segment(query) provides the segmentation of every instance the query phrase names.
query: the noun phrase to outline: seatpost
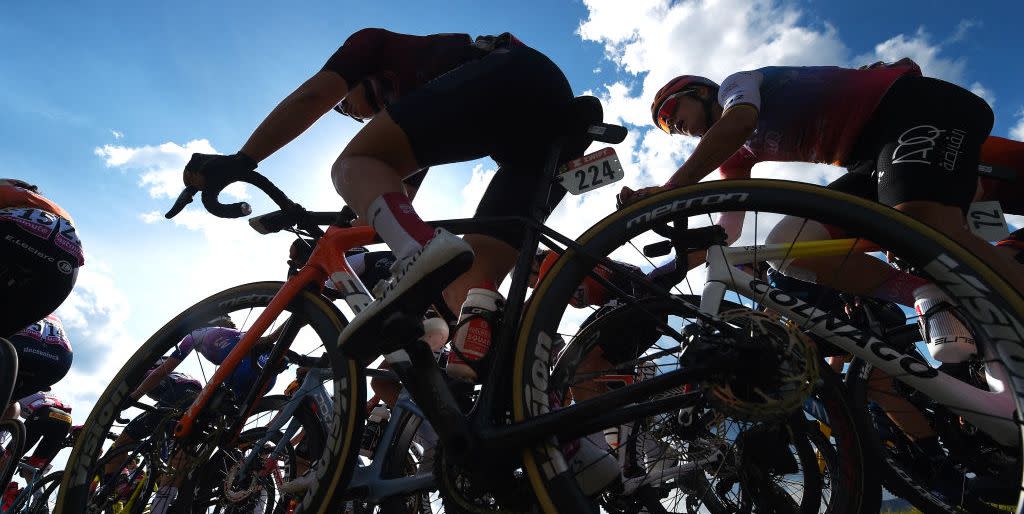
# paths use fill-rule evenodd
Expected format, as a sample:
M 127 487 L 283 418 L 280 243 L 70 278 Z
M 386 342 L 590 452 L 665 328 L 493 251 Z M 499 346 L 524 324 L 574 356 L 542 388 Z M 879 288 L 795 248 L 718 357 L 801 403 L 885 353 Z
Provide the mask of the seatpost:
M 513 329 L 518 327 L 522 312 L 528 287 L 529 273 L 539 241 L 538 229 L 534 226 L 529 224 L 524 227 L 524 235 L 515 269 L 524 273 L 513 274 L 502 323 L 508 328 L 502 330 L 497 341 L 499 348 L 509 348 L 514 341 L 510 341 L 518 331 Z M 539 221 L 545 217 L 553 185 L 554 175 L 558 165 L 561 151 L 566 140 L 563 136 L 555 143 L 549 146 L 542 173 L 545 179 L 540 181 L 532 203 L 530 212 L 532 220 Z

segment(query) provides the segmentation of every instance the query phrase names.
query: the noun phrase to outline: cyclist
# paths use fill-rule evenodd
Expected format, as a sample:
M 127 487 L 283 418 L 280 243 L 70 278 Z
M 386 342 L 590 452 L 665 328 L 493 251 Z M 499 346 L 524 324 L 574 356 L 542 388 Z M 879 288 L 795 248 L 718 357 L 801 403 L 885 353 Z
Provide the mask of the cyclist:
M 156 366 L 130 396 L 134 401 L 160 387 L 166 379 L 175 375 L 174 371 L 193 350 L 213 364 L 220 365 L 242 338 L 245 332 L 239 331 L 229 316 L 221 316 L 210 321 L 208 326 L 193 330 L 180 341 L 170 356 L 161 359 Z M 234 402 L 228 402 L 232 407 L 245 400 L 245 396 L 254 388 L 259 375 L 269 358 L 269 352 L 253 357 L 247 357 L 240 362 L 233 373 L 224 382 Z M 170 477 L 161 477 L 158 484 L 159 489 L 154 499 L 153 514 L 162 514 L 170 508 L 185 477 L 178 475 Z M 202 386 L 190 377 L 184 376 L 189 385 L 182 390 L 193 391 L 191 397 L 181 396 L 176 405 L 184 405 L 194 397 Z M 256 348 L 265 347 L 276 340 L 284 326 L 258 340 Z M 122 436 L 128 435 L 128 440 L 138 440 L 139 434 L 129 433 L 127 426 Z M 116 466 L 112 465 L 105 471 L 111 473 L 117 470 L 123 462 L 122 458 Z M 276 379 L 272 378 L 264 390 L 271 390 Z M 180 457 L 176 455 L 171 457 L 172 465 Z M 142 434 L 152 433 L 152 425 L 147 425 L 151 428 Z M 170 430 L 174 425 L 167 425 Z M 148 426 L 140 424 L 140 428 Z
M 983 145 L 981 151 L 981 161 L 987 165 L 1002 168 L 1014 178 L 1009 182 L 991 177 L 982 177 L 979 181 L 979 187 L 975 199 L 985 201 L 999 201 L 1004 213 L 1016 215 L 1024 215 L 1024 143 L 994 136 L 989 136 Z M 1024 264 L 1024 227 L 1017 230 L 995 245 L 1018 263 Z
M 465 34 L 406 35 L 371 27 L 352 34 L 318 72 L 282 101 L 259 126 L 237 154 L 215 158 L 185 169 L 184 183 L 202 189 L 206 184 L 218 185 L 237 173 L 254 169 L 258 163 L 285 145 L 332 108 L 357 120 L 369 121 L 344 149 L 331 170 L 335 188 L 355 211 L 378 232 L 400 260 L 395 276 L 379 298 L 344 329 L 340 339 L 351 356 L 367 360 L 378 354 L 374 337 L 385 314 L 400 310 L 419 316 L 444 286 L 449 310 L 458 313 L 470 287 L 499 284 L 513 266 L 522 237 L 522 227 L 502 227 L 461 239 L 442 230 L 436 231 L 420 219 L 403 190 L 402 181 L 431 166 L 491 156 L 500 165 L 476 211 L 477 216 L 532 215 L 529 199 L 547 177 L 540 176 L 547 148 L 564 130 L 559 120 L 574 96 L 565 76 L 547 57 L 507 33 L 473 39 Z M 564 149 L 562 162 L 580 156 L 585 148 Z M 546 217 L 563 194 L 555 191 L 541 217 Z
M 64 447 L 64 443 L 71 430 L 72 424 L 71 407 L 54 395 L 49 393 L 40 391 L 25 397 L 19 400 L 21 415 L 25 420 L 26 437 L 25 444 L 26 452 L 38 443 L 33 455 L 25 460 L 26 464 L 39 470 L 41 476 L 51 468 L 50 463 L 59 451 Z M 27 480 L 31 478 L 30 471 L 22 470 L 19 474 Z
M 1024 278 L 1010 260 L 965 229 L 963 215 L 976 190 L 979 151 L 993 124 L 993 112 L 981 98 L 953 84 L 921 75 L 919 67 L 907 58 L 892 64 L 878 63 L 857 70 L 834 67 L 769 67 L 732 74 L 719 86 L 707 78 L 684 74 L 670 81 L 656 94 L 652 107 L 653 122 L 666 132 L 702 138 L 691 156 L 664 185 L 634 191 L 623 187 L 621 198 L 625 203 L 668 188 L 694 184 L 718 167 L 723 178 L 747 178 L 755 163 L 768 160 L 835 163 L 851 170 L 828 187 L 883 202 L 933 226 L 985 260 L 1019 290 L 1024 290 Z M 800 278 L 828 280 L 826 286 L 913 306 L 915 292 L 927 283 L 910 274 L 897 274 L 879 260 L 865 257 L 848 262 L 842 274 L 827 274 L 835 265 L 824 258 L 815 262 L 783 263 L 783 271 Z M 829 237 L 828 228 L 818 225 L 803 232 L 808 237 Z M 780 238 L 797 227 L 780 225 Z
M 159 409 L 184 407 L 191 403 L 201 390 L 202 386 L 198 380 L 186 374 L 172 371 L 163 376 L 153 387 L 148 389 L 144 394 L 155 401 L 155 407 Z M 132 443 L 143 440 L 155 432 L 161 420 L 161 413 L 152 411 L 146 411 L 130 421 L 111 446 L 111 450 Z M 128 456 L 126 452 L 121 458 L 110 459 L 104 469 L 104 483 L 121 471 Z M 147 379 L 165 362 L 167 358 L 161 358 L 147 374 Z M 132 397 L 137 400 L 141 395 Z
M 229 316 L 222 316 L 210 321 L 210 326 L 194 330 L 187 335 L 176 346 L 175 350 L 153 370 L 131 395 L 133 400 L 137 400 L 154 388 L 167 376 L 174 371 L 193 350 L 213 364 L 220 365 L 242 338 L 244 332 L 238 330 Z M 224 381 L 236 403 L 243 401 L 246 394 L 253 388 L 258 377 L 269 358 L 269 351 L 252 358 L 243 359 L 229 378 Z M 275 341 L 281 329 L 279 328 L 272 333 L 260 338 L 256 348 L 264 347 L 266 343 Z M 272 389 L 275 379 L 265 386 L 267 390 Z
M 702 138 L 691 157 L 675 172 L 666 185 L 634 191 L 624 187 L 620 197 L 625 204 L 659 191 L 695 183 L 717 168 L 725 179 L 749 177 L 754 164 L 763 161 L 825 162 L 846 166 L 850 171 L 827 187 L 885 203 L 933 226 L 985 260 L 1020 290 L 1024 290 L 1021 274 L 1005 256 L 966 230 L 963 217 L 976 189 L 979 154 L 993 123 L 993 112 L 981 98 L 957 86 L 921 75 L 919 67 L 907 58 L 892 64 L 878 63 L 857 70 L 834 67 L 771 67 L 736 73 L 726 78 L 721 87 L 707 78 L 689 75 L 675 77 L 656 94 L 652 107 L 653 122 L 665 132 Z M 852 293 L 910 305 L 936 291 L 916 275 L 900 272 L 869 256 L 852 256 L 843 263 L 844 274 L 828 273 L 839 263 L 826 258 L 772 264 L 790 277 L 818 283 Z M 799 230 L 802 237 L 823 238 L 837 236 L 830 227 L 787 218 L 774 229 L 768 241 L 784 241 Z M 902 424 L 920 447 L 937 458 L 944 453 L 923 416 L 908 413 Z M 878 380 L 891 384 L 891 379 L 883 377 Z
M 42 196 L 37 187 L 20 180 L 11 178 L 0 178 L 0 267 L 0 297 L 18 300 L 5 302 L 4 312 L 0 319 L 0 337 L 7 337 L 54 311 L 70 293 L 77 278 L 78 268 L 84 264 L 82 247 L 69 214 L 55 203 Z
M 41 390 L 47 390 L 62 379 L 70 369 L 73 359 L 73 351 L 61 321 L 56 315 L 52 314 L 26 327 L 8 338 L 17 351 L 19 363 L 18 374 L 12 398 L 22 398 Z M 9 417 L 16 417 L 20 408 L 19 402 L 14 402 L 8 409 Z

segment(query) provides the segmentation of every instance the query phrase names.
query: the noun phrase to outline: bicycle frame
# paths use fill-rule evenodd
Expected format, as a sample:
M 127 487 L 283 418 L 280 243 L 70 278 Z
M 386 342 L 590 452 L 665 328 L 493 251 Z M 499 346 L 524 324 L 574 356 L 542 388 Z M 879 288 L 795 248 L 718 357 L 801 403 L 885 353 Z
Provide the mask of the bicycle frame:
M 175 437 L 182 438 L 190 435 L 196 419 L 209 402 L 217 388 L 233 373 L 241 361 L 248 356 L 259 339 L 292 300 L 309 284 L 323 284 L 328 277 L 337 278 L 340 283 L 336 282 L 341 291 L 352 291 L 354 310 L 358 314 L 369 302 L 369 296 L 358 298 L 359 288 L 365 293 L 365 288 L 351 270 L 344 257 L 344 252 L 354 247 L 373 244 L 375 236 L 374 229 L 367 227 L 338 228 L 332 226 L 319 242 L 303 268 L 286 283 L 217 369 L 206 385 L 183 415 L 175 428 Z M 240 419 L 233 432 L 236 436 L 241 427 L 241 420 L 248 416 L 248 411 Z M 261 395 L 266 385 L 266 381 L 261 381 L 258 388 Z
M 902 353 L 866 331 L 861 330 L 736 268 L 740 264 L 748 264 L 763 260 L 785 260 L 804 257 L 841 256 L 851 253 L 878 250 L 873 244 L 859 240 L 845 239 L 742 247 L 713 246 L 707 251 L 708 273 L 701 299 L 701 311 L 715 316 L 727 290 L 731 290 L 774 310 L 808 331 L 858 357 L 954 410 L 1001 444 L 1014 447 L 1020 444 L 1018 429 L 1014 420 L 1015 405 L 1011 390 L 994 386 L 995 392 L 983 391 L 930 366 L 915 355 Z M 990 348 L 986 347 L 984 357 L 988 371 L 1000 384 L 1009 379 L 1007 371 Z

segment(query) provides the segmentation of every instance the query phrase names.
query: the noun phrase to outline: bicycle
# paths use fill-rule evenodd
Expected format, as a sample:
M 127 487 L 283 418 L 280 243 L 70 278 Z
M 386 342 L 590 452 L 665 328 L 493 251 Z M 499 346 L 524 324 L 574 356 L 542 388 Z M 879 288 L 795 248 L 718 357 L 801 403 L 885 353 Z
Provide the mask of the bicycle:
M 56 503 L 56 492 L 62 478 L 63 471 L 59 470 L 44 475 L 43 470 L 30 465 L 22 461 L 18 461 L 18 469 L 29 474 L 25 485 L 14 499 L 9 508 L 2 511 L 7 514 L 22 512 L 34 514 L 49 514 Z M 62 442 L 60 449 L 72 448 L 82 427 L 75 427 Z
M 425 429 L 423 415 L 411 400 L 407 391 L 401 390 L 390 414 L 390 419 L 380 428 L 379 437 L 370 448 L 364 442 L 362 450 L 370 452 L 364 464 L 357 467 L 347 488 L 358 492 L 358 496 L 346 502 L 346 512 L 368 513 L 377 511 L 392 513 L 405 512 L 423 514 L 435 512 L 429 492 L 434 489 L 433 470 L 424 459 L 424 453 L 430 452 L 433 448 L 420 448 L 415 444 L 419 430 Z M 323 434 L 327 432 L 332 405 L 322 382 L 331 371 L 320 367 L 322 360 L 289 354 L 290 361 L 310 368 L 300 386 L 291 396 L 269 396 L 264 399 L 277 412 L 265 428 L 256 429 L 265 432 L 262 441 L 278 438 L 274 448 L 285 448 L 301 429 L 304 433 L 303 444 L 309 444 L 308 454 L 323 444 Z M 396 375 L 386 370 L 366 369 L 367 376 L 398 380 Z M 284 499 L 279 505 L 285 509 L 293 507 L 301 499 L 286 494 Z
M 681 299 L 678 303 L 693 328 L 664 327 L 653 315 L 649 321 L 681 344 L 661 355 L 681 360 L 678 365 L 667 362 L 654 377 L 577 403 L 564 393 L 562 405 L 552 405 L 552 397 L 568 390 L 568 383 L 552 382 L 553 352 L 561 319 L 574 289 L 598 264 L 632 280 L 651 296 L 665 297 L 669 291 L 604 257 L 641 235 L 678 231 L 677 256 L 700 249 L 712 260 L 725 250 L 722 240 L 695 241 L 697 234 L 672 223 L 715 210 L 752 210 L 809 216 L 871 236 L 872 240 L 913 262 L 932 265 L 925 272 L 960 287 L 970 276 L 970 287 L 950 292 L 954 298 L 965 298 L 981 284 L 996 295 L 993 304 L 1014 321 L 1023 313 L 1015 294 L 978 262 L 929 229 L 890 210 L 855 198 L 802 184 L 768 181 L 732 181 L 706 184 L 661 193 L 612 214 L 574 242 L 530 219 L 460 220 L 436 224 L 461 233 L 490 222 L 523 223 L 528 230 L 491 356 L 480 366 L 484 377 L 479 399 L 468 417 L 458 409 L 427 349 L 414 343 L 419 320 L 394 320 L 380 336 L 385 355 L 439 435 L 438 485 L 448 504 L 461 510 L 486 511 L 502 504 L 525 508 L 537 505 L 546 512 L 585 512 L 594 506 L 582 495 L 558 445 L 610 427 L 691 406 L 696 400 L 711 397 L 715 410 L 760 424 L 787 418 L 810 395 L 820 396 L 827 408 L 833 431 L 829 440 L 838 453 L 846 511 L 868 511 L 877 499 L 855 416 L 821 374 L 811 343 L 792 326 L 807 322 L 811 307 L 791 302 L 784 292 L 749 281 L 746 289 L 728 279 L 733 270 L 721 260 L 699 306 Z M 266 307 L 235 353 L 240 359 L 251 349 L 246 347 L 286 308 L 318 321 L 337 315 L 328 302 L 302 288 L 307 284 L 318 284 L 343 266 L 340 249 L 358 234 L 363 245 L 373 241 L 369 230 L 331 228 L 320 239 L 308 266 L 283 287 L 271 283 L 245 286 L 211 297 L 166 326 L 167 334 L 180 336 L 182 330 L 220 309 L 251 306 Z M 329 346 L 334 381 L 335 413 L 327 446 L 316 465 L 320 483 L 306 494 L 299 509 L 326 509 L 356 467 L 355 444 L 363 424 L 361 368 Z M 909 356 L 895 356 L 888 347 L 826 317 L 805 327 L 820 338 L 868 358 L 875 351 L 921 374 L 931 374 Z M 263 229 L 330 223 L 334 214 L 306 213 L 258 174 L 240 177 L 266 191 L 283 209 L 253 221 Z M 759 298 L 786 318 L 779 321 L 749 310 L 730 318 L 719 312 L 726 284 L 753 298 Z M 563 253 L 524 309 L 527 277 L 538 240 Z M 230 432 L 218 424 L 192 422 L 216 390 L 209 386 L 194 409 L 185 415 L 177 435 L 188 441 L 190 426 L 205 434 Z M 114 410 L 119 406 L 133 376 L 123 370 L 104 394 Z M 852 247 L 826 242 L 785 247 L 848 254 Z M 72 500 L 81 494 L 82 482 L 72 476 L 61 490 L 62 498 Z M 690 382 L 700 384 L 701 395 L 672 394 L 647 400 Z M 599 140 L 610 141 L 599 116 L 584 123 Z M 215 193 L 203 196 L 216 214 L 241 214 L 245 209 L 216 207 Z M 153 356 L 159 344 L 153 339 L 136 354 L 139 362 Z M 73 462 L 80 474 L 88 474 L 89 457 Z M 490 457 L 485 466 L 466 457 L 480 451 Z M 340 323 L 319 325 L 323 334 L 337 334 Z M 792 375 L 782 376 L 768 362 L 784 364 Z M 110 419 L 94 412 L 91 418 L 99 428 Z M 546 168 L 553 173 L 558 154 L 555 148 Z M 756 401 L 755 392 L 769 392 L 770 401 Z M 791 380 L 800 386 L 778 386 L 782 379 Z M 601 166 L 594 166 L 594 178 L 601 177 Z M 774 248 L 779 257 L 788 255 L 784 248 Z M 550 185 L 536 195 L 545 200 Z M 577 190 L 592 188 L 594 183 L 583 183 Z M 587 168 L 574 178 L 588 178 Z M 341 288 L 358 293 L 366 288 Z M 84 438 L 75 449 L 87 448 Z

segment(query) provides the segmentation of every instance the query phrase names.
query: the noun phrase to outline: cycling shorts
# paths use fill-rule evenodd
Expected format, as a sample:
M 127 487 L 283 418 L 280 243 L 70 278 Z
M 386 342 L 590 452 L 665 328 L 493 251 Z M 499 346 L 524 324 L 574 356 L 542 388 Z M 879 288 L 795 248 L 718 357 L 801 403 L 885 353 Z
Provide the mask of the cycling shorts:
M 48 388 L 62 380 L 71 367 L 73 360 L 73 351 L 64 346 L 50 343 L 19 334 L 15 334 L 8 338 L 17 351 L 19 361 L 18 366 L 18 378 L 12 398 L 21 398 Z
M 269 354 L 262 354 L 255 361 L 248 355 L 240 361 L 235 370 L 224 382 L 226 386 L 230 389 L 237 403 L 244 401 L 250 390 L 254 388 L 261 372 L 263 367 L 265 367 L 269 359 Z M 276 381 L 276 376 L 270 380 L 266 387 L 268 391 L 273 388 Z
M 154 434 L 159 425 L 163 422 L 163 429 L 170 433 L 176 425 L 177 420 L 168 418 L 162 413 L 146 411 L 130 421 L 122 431 L 136 441 L 140 441 Z M 196 387 L 182 387 L 175 392 L 177 397 L 175 403 L 157 402 L 155 407 L 162 408 L 183 408 L 192 403 L 201 389 Z
M 34 207 L 7 207 L 0 209 L 0 274 L 6 278 L 0 283 L 0 297 L 5 299 L 4 313 L 0 318 L 0 337 L 8 336 L 53 312 L 69 296 L 77 277 L 78 267 L 84 262 L 81 245 L 71 221 Z
M 26 437 L 25 448 L 26 452 L 39 441 L 39 445 L 33 453 L 33 457 L 48 461 L 52 460 L 63 447 L 64 440 L 70 432 L 72 421 L 71 415 L 65 411 L 54 407 L 42 407 L 34 411 L 25 421 Z
M 929 77 L 905 76 L 897 80 L 883 98 L 871 119 L 860 133 L 849 160 L 857 176 L 836 181 L 829 186 L 892 206 L 911 201 L 928 201 L 959 207 L 966 213 L 977 186 L 977 167 L 981 147 L 992 127 L 995 115 L 985 101 L 973 93 L 953 84 Z
M 561 136 L 562 117 L 573 98 L 572 90 L 562 71 L 542 53 L 521 44 L 496 49 L 479 59 L 470 61 L 411 92 L 387 108 L 389 115 L 403 129 L 420 167 L 472 160 L 490 156 L 499 166 L 476 210 L 476 217 L 505 216 L 530 216 L 533 200 L 538 190 L 550 182 L 551 177 L 543 175 L 543 166 L 550 144 Z M 516 224 L 511 226 L 489 227 L 479 231 L 519 248 L 523 236 L 523 227 Z M 546 218 L 564 195 L 564 189 L 551 188 L 542 218 Z M 585 148 L 564 148 L 560 159 L 564 162 L 582 155 Z

